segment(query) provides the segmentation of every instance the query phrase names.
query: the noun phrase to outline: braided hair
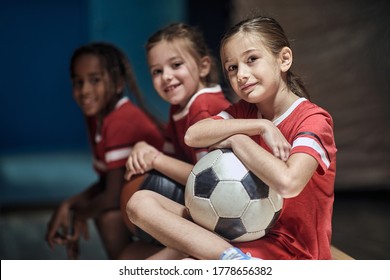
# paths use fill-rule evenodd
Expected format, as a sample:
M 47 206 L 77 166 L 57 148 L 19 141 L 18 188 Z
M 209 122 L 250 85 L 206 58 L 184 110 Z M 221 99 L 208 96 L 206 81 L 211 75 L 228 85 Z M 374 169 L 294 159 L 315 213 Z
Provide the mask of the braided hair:
M 134 97 L 137 104 L 150 118 L 154 120 L 157 125 L 161 128 L 161 124 L 154 115 L 149 112 L 145 103 L 142 93 L 137 84 L 134 73 L 128 58 L 121 50 L 112 44 L 103 42 L 96 42 L 84 45 L 76 49 L 73 53 L 70 63 L 70 74 L 72 78 L 74 75 L 74 66 L 77 59 L 84 55 L 94 55 L 99 58 L 102 68 L 106 70 L 112 84 L 110 88 L 114 93 L 120 87 L 121 91 L 113 95 L 114 99 L 125 95 L 126 91 Z

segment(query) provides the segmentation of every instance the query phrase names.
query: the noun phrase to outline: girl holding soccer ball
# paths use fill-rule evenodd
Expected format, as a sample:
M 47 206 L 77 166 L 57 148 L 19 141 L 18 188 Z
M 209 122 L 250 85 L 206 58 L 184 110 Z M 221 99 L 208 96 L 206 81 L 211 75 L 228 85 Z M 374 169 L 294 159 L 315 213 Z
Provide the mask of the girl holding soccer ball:
M 128 205 L 131 221 L 159 240 L 171 250 L 176 250 L 198 259 L 331 259 L 330 243 L 331 239 L 331 223 L 334 194 L 334 185 L 336 166 L 336 148 L 333 131 L 333 121 L 328 112 L 311 102 L 301 81 L 291 70 L 293 55 L 287 38 L 282 28 L 274 19 L 267 17 L 255 17 L 238 23 L 226 33 L 221 42 L 221 62 L 226 75 L 233 89 L 241 100 L 216 116 L 201 121 L 190 127 L 185 136 L 186 143 L 193 147 L 230 148 L 245 165 L 266 184 L 285 199 L 281 215 L 266 236 L 253 241 L 231 244 L 213 233 L 204 229 L 185 218 L 186 212 L 185 207 L 153 193 L 142 191 L 135 194 Z M 147 207 L 150 211 L 143 211 Z

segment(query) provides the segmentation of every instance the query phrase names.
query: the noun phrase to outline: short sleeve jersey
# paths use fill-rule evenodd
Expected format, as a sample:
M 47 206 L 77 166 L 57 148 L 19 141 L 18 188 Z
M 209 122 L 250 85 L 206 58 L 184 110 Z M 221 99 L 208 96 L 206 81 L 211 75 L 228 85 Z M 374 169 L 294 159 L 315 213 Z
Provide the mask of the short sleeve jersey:
M 189 147 L 184 143 L 184 137 L 187 130 L 190 126 L 201 120 L 215 115 L 227 108 L 231 104 L 225 97 L 219 85 L 216 86 L 202 89 L 192 96 L 185 108 L 181 108 L 177 105 L 170 106 L 170 110 L 169 121 L 167 127 L 167 138 L 164 144 L 164 152 L 169 154 L 180 160 L 190 163 L 195 164 L 203 155 L 207 153 L 207 149 L 197 149 Z
M 110 170 L 120 167 L 125 166 L 128 157 L 134 144 L 143 140 L 154 146 L 158 149 L 162 148 L 164 138 L 155 124 L 143 111 L 132 103 L 127 97 L 123 97 L 116 105 L 115 109 L 104 118 L 99 132 L 97 128 L 97 121 L 95 117 L 87 118 L 87 124 L 94 157 L 93 167 L 99 174 L 103 174 Z
M 331 239 L 331 225 L 334 196 L 334 185 L 336 166 L 336 148 L 333 131 L 333 122 L 329 113 L 304 98 L 300 98 L 281 116 L 275 120 L 274 123 L 292 146 L 290 155 L 297 153 L 305 153 L 315 158 L 318 163 L 318 168 L 301 193 L 297 197 L 284 199 L 284 203 L 281 214 L 276 223 L 264 237 L 254 241 L 234 244 L 246 252 L 250 252 L 253 256 L 265 259 L 331 259 L 330 245 Z M 221 118 L 240 118 L 255 119 L 261 116 L 256 106 L 243 101 L 239 102 L 220 114 Z M 259 135 L 251 138 L 268 151 L 270 150 Z

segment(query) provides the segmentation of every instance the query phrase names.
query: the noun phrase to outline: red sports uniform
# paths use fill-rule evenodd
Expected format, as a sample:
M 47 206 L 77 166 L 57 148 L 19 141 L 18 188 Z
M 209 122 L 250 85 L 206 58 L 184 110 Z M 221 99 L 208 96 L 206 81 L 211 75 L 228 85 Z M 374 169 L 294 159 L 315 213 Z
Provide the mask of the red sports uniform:
M 187 146 L 184 142 L 184 137 L 187 130 L 190 126 L 201 120 L 215 115 L 229 107 L 230 103 L 223 95 L 220 85 L 215 85 L 217 86 L 202 89 L 192 96 L 190 100 L 184 109 L 180 109 L 179 105 L 172 105 L 170 108 L 169 122 L 167 128 L 167 139 L 164 145 L 164 152 L 170 154 L 174 157 L 189 163 L 195 164 L 203 155 L 207 153 L 207 149 L 195 149 Z
M 252 256 L 264 259 L 331 259 L 330 245 L 331 241 L 331 226 L 334 196 L 334 185 L 336 166 L 336 149 L 333 131 L 333 122 L 331 116 L 323 109 L 303 98 L 299 98 L 284 114 L 273 122 L 280 130 L 292 147 L 290 154 L 301 153 L 309 154 L 318 161 L 318 168 L 308 183 L 300 194 L 293 198 L 284 199 L 283 209 L 277 222 L 263 238 L 253 241 L 233 244 L 245 252 L 249 252 Z M 241 100 L 217 116 L 225 118 L 255 119 L 261 117 L 256 106 Z M 265 149 L 270 150 L 260 136 L 255 136 L 251 138 Z
M 166 137 L 163 149 L 163 152 L 177 159 L 193 164 L 195 164 L 199 158 L 207 152 L 207 149 L 195 149 L 187 146 L 184 142 L 184 137 L 187 130 L 190 126 L 198 121 L 215 115 L 230 106 L 230 102 L 224 96 L 219 85 L 209 88 L 205 88 L 199 91 L 191 97 L 184 109 L 182 109 L 177 105 L 171 105 L 169 119 L 166 131 Z M 139 188 L 154 191 L 168 198 L 181 204 L 184 204 L 184 186 L 155 170 L 152 170 L 148 175 Z M 136 235 L 143 240 L 149 242 L 153 242 L 154 238 L 136 228 Z M 131 192 L 131 185 L 126 189 Z
M 97 121 L 95 117 L 87 118 L 87 122 L 91 145 L 92 145 L 94 160 L 94 167 L 97 172 L 102 175 L 108 171 L 116 168 L 125 166 L 133 145 L 140 141 L 145 141 L 161 150 L 164 139 L 157 127 L 143 111 L 129 101 L 128 97 L 123 97 L 116 105 L 114 110 L 104 118 L 100 132 L 97 128 Z

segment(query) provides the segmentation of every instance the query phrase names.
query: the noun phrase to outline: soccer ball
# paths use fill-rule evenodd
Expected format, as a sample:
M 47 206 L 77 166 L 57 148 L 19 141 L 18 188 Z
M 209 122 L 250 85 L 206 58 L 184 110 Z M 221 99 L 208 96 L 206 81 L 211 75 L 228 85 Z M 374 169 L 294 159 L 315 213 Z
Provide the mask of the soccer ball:
M 243 164 L 230 149 L 218 149 L 210 152 L 200 159 L 193 168 L 187 181 L 185 192 L 185 205 L 190 215 L 194 222 L 203 227 L 218 234 L 226 240 L 230 242 L 241 242 L 254 240 L 263 237 L 274 224 L 279 216 L 283 203 L 283 198 L 270 188 L 243 165 Z

